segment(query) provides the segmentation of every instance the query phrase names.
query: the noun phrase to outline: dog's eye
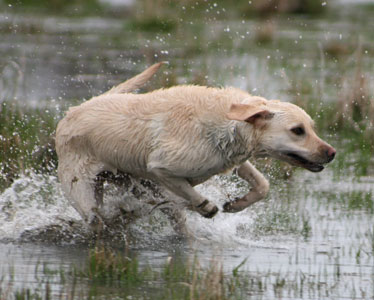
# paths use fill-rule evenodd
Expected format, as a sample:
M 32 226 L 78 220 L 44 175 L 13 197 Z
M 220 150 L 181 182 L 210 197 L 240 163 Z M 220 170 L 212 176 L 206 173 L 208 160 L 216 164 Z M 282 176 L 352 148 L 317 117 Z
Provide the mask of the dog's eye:
M 300 127 L 294 127 L 296 128 L 292 128 L 291 131 L 295 134 L 299 136 L 304 135 L 305 133 L 305 132 L 304 128 Z

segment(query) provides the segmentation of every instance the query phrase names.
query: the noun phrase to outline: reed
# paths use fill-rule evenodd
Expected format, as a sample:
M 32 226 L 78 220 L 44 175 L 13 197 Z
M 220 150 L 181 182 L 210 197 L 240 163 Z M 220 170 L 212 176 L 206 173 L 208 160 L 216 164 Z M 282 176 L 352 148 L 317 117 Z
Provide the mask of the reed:
M 0 104 L 0 136 L 1 140 L 0 147 L 0 190 L 8 186 L 21 174 L 30 171 L 48 173 L 54 172 L 57 165 L 57 157 L 54 148 L 54 133 L 57 121 L 54 113 L 31 108 L 24 108 L 15 102 L 6 101 Z

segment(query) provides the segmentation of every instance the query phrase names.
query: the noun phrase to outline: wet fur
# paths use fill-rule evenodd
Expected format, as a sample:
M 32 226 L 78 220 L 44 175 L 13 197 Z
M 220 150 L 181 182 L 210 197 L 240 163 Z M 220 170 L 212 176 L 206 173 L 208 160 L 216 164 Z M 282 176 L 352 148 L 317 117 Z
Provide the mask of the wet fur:
M 189 207 L 207 218 L 213 217 L 218 211 L 218 207 L 194 190 L 193 186 L 202 182 L 219 173 L 238 167 L 238 174 L 250 184 L 251 190 L 242 198 L 227 202 L 224 206 L 225 212 L 236 212 L 265 197 L 269 189 L 269 182 L 248 160 L 252 156 L 273 156 L 297 165 L 286 152 L 298 153 L 313 163 L 323 164 L 327 162 L 326 151 L 331 153 L 333 148 L 318 138 L 313 129 L 313 122 L 303 110 L 293 104 L 276 101 L 268 101 L 263 98 L 254 96 L 235 88 L 216 88 L 187 85 L 158 90 L 144 94 L 129 93 L 143 84 L 157 71 L 161 64 L 156 64 L 137 76 L 101 95 L 70 109 L 58 125 L 56 136 L 56 147 L 59 160 L 58 175 L 65 193 L 73 205 L 88 223 L 95 223 L 99 217 L 99 208 L 102 202 L 97 175 L 103 172 L 125 172 L 137 177 L 150 179 L 164 186 L 171 192 L 185 200 Z M 307 139 L 301 141 L 286 133 L 291 125 L 302 123 L 308 133 Z M 182 222 L 183 216 L 177 216 L 178 222 Z

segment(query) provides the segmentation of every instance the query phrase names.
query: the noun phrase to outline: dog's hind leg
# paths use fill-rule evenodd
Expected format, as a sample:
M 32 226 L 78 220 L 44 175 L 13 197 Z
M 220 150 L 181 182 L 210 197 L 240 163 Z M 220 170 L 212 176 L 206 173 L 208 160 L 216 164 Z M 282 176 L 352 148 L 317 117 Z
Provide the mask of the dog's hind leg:
M 64 192 L 71 204 L 79 213 L 82 217 L 84 221 L 94 227 L 98 224 L 102 223 L 102 219 L 98 211 L 98 206 L 102 204 L 102 190 L 100 187 L 100 183 L 95 182 L 96 174 L 99 173 L 100 167 L 99 165 L 91 164 L 86 161 L 82 162 L 82 158 L 76 161 L 71 157 L 65 160 L 60 160 L 58 169 L 59 177 Z
M 238 169 L 238 175 L 252 185 L 251 191 L 244 196 L 240 198 L 235 199 L 234 201 L 226 202 L 223 207 L 223 212 L 238 212 L 246 208 L 252 204 L 266 197 L 269 190 L 269 183 L 265 177 L 250 163 L 247 161 L 241 165 Z
M 91 222 L 93 212 L 96 212 L 97 208 L 95 194 L 95 185 L 93 181 L 83 176 L 78 175 L 73 178 L 71 182 L 71 186 L 70 197 L 73 205 L 83 217 L 86 222 Z

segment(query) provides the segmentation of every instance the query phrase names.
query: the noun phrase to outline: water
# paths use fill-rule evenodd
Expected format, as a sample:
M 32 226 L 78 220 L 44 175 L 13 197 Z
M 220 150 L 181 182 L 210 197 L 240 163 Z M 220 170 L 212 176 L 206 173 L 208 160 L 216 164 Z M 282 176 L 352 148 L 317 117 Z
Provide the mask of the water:
M 261 20 L 205 20 L 191 24 L 186 14 L 180 28 L 170 33 L 156 33 L 127 28 L 130 21 L 119 18 L 83 16 L 79 18 L 27 14 L 7 8 L 0 14 L 1 41 L 0 46 L 1 83 L 0 100 L 15 98 L 25 106 L 52 107 L 65 107 L 96 94 L 137 73 L 154 61 L 167 60 L 171 63 L 146 89 L 152 89 L 163 85 L 194 82 L 213 85 L 233 85 L 266 97 L 297 100 L 302 97 L 331 101 L 336 100 L 355 69 L 354 52 L 359 41 L 368 52 L 363 55 L 363 71 L 368 73 L 368 81 L 372 80 L 373 56 L 371 31 L 366 21 L 371 16 L 362 10 L 349 6 L 349 1 L 343 1 L 350 10 L 331 13 L 329 18 L 313 19 L 302 17 L 279 18 L 271 21 L 269 43 L 260 42 L 260 29 L 266 25 Z M 368 299 L 374 297 L 374 229 L 373 225 L 374 179 L 373 175 L 356 176 L 353 169 L 339 170 L 331 166 L 321 173 L 314 174 L 299 170 L 287 180 L 261 165 L 272 184 L 269 198 L 237 214 L 218 214 L 212 221 L 188 211 L 187 226 L 191 233 L 191 240 L 181 240 L 174 232 L 167 218 L 157 209 L 148 215 L 153 206 L 145 206 L 140 217 L 125 229 L 121 227 L 109 233 L 108 240 L 121 250 L 128 248 L 144 263 L 158 269 L 171 257 L 193 258 L 197 253 L 202 265 L 208 266 L 212 257 L 222 262 L 227 274 L 247 258 L 241 270 L 261 283 L 262 288 L 253 291 L 251 298 L 267 299 L 330 298 Z M 57 274 L 85 264 L 88 251 L 93 242 L 91 233 L 85 227 L 80 217 L 63 196 L 56 176 L 35 174 L 31 171 L 18 179 L 0 194 L 0 296 L 11 299 L 12 291 L 24 288 L 45 290 L 47 281 L 55 297 L 67 297 L 66 282 L 61 282 Z M 230 176 L 216 176 L 196 189 L 221 207 L 226 201 L 244 193 L 247 187 Z M 139 202 L 129 193 L 124 196 L 121 191 L 113 191 L 106 199 L 109 207 L 121 201 L 139 208 Z M 324 53 L 336 43 L 348 49 L 346 59 L 330 58 Z M 92 287 L 89 282 L 80 281 L 77 289 L 86 294 Z M 144 199 L 151 196 L 140 185 L 136 185 L 145 192 Z
M 323 285 L 319 290 L 309 290 L 311 298 L 327 293 L 340 297 L 352 297 L 354 291 L 363 295 L 373 295 L 373 245 L 374 233 L 372 223 L 372 215 L 363 208 L 355 210 L 345 207 L 345 203 L 333 203 L 322 197 L 316 197 L 315 193 L 330 192 L 332 183 L 335 192 L 338 196 L 353 189 L 356 191 L 373 192 L 373 178 L 366 178 L 363 182 L 352 184 L 352 178 L 326 183 L 326 178 L 332 179 L 332 174 L 328 170 L 320 175 L 303 173 L 291 182 L 273 186 L 270 198 L 241 213 L 235 214 L 219 214 L 212 220 L 203 219 L 195 213 L 189 213 L 187 225 L 193 237 L 188 241 L 178 240 L 166 218 L 157 211 L 151 215 L 140 218 L 130 226 L 126 236 L 131 236 L 130 247 L 142 261 L 156 268 L 166 262 L 168 256 L 191 256 L 198 255 L 203 265 L 208 265 L 213 256 L 224 263 L 224 268 L 228 273 L 247 258 L 243 270 L 270 285 L 280 278 L 291 279 L 287 288 L 282 289 L 282 296 L 287 290 L 294 289 L 289 298 L 297 298 L 298 289 L 291 288 L 303 278 L 311 285 Z M 1 195 L 1 223 L 0 230 L 2 240 L 0 262 L 3 274 L 11 274 L 17 286 L 38 286 L 37 275 L 45 277 L 43 265 L 53 270 L 67 269 L 72 266 L 80 266 L 87 258 L 87 245 L 90 235 L 81 229 L 82 224 L 80 218 L 62 196 L 56 178 L 33 175 L 18 180 Z M 227 200 L 227 194 L 235 193 L 236 184 L 225 178 L 217 177 L 198 187 L 199 191 L 214 201 L 220 206 Z M 307 218 L 311 232 L 305 233 L 300 222 L 300 216 Z M 128 240 L 120 240 L 121 232 L 116 232 L 117 238 L 124 248 Z M 56 280 L 55 290 L 61 292 L 63 285 Z M 273 292 L 267 291 L 263 297 L 271 297 Z M 5 285 L 10 279 L 6 277 L 3 281 Z
M 170 61 L 170 67 L 164 70 L 164 83 L 190 83 L 194 81 L 216 85 L 231 85 L 242 88 L 270 99 L 281 98 L 286 100 L 290 97 L 289 90 L 304 89 L 301 78 L 308 78 L 308 89 L 312 89 L 311 93 L 325 100 L 336 100 L 337 91 L 341 89 L 341 83 L 325 85 L 326 79 L 340 81 L 339 77 L 349 76 L 354 59 L 338 62 L 325 54 L 327 50 L 353 52 L 360 42 L 370 51 L 363 58 L 363 66 L 366 71 L 372 70 L 374 64 L 370 58 L 371 31 L 359 9 L 348 15 L 353 21 L 347 22 L 347 9 L 333 11 L 340 15 L 316 21 L 303 17 L 293 17 L 281 19 L 272 19 L 268 22 L 248 20 L 213 21 L 189 22 L 187 15 L 181 24 L 183 30 L 169 33 L 138 32 L 133 29 L 127 29 L 130 23 L 128 19 L 91 17 L 69 18 L 56 16 L 42 16 L 37 18 L 32 15 L 17 13 L 13 13 L 12 8 L 7 8 L 0 16 L 0 25 L 3 29 L 0 47 L 3 87 L 0 95 L 2 99 L 15 95 L 19 98 L 34 103 L 54 99 L 59 101 L 87 98 L 106 90 L 113 85 L 143 70 L 150 62 L 164 60 Z M 269 27 L 265 37 L 270 39 L 269 43 L 261 42 L 262 29 Z M 271 79 L 272 85 L 267 84 Z M 373 75 L 369 74 L 371 80 Z

